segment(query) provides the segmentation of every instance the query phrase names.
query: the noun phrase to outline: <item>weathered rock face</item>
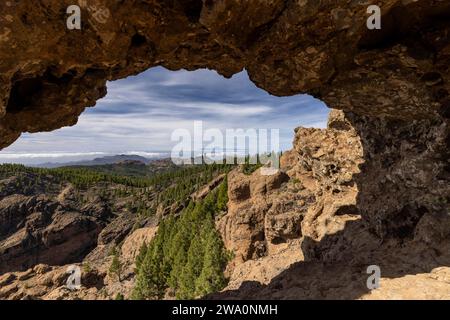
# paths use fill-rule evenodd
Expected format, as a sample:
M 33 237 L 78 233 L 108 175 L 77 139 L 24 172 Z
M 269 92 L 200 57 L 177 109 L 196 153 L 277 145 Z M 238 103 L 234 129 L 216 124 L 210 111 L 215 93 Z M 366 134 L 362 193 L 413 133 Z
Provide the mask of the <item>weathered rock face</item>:
M 134 278 L 135 258 L 144 242 L 149 243 L 156 233 L 157 218 L 153 217 L 139 219 L 137 215 L 125 209 L 124 199 L 115 198 L 113 201 L 107 197 L 98 195 L 108 187 L 100 184 L 86 189 L 81 189 L 50 175 L 39 175 L 32 173 L 2 173 L 0 179 L 0 299 L 112 299 L 119 293 L 128 297 L 133 286 Z M 66 285 L 69 264 L 80 266 L 83 286 L 80 290 L 71 291 Z M 121 280 L 109 273 L 113 249 L 119 247 L 118 252 L 122 267 Z M 118 185 L 110 185 L 108 191 L 115 190 Z M 138 228 L 145 225 L 151 227 Z
M 75 124 L 80 113 L 106 93 L 106 80 L 119 79 L 158 65 L 173 69 L 211 68 L 228 77 L 246 68 L 254 83 L 275 95 L 288 95 L 303 92 L 311 93 L 323 99 L 332 108 L 351 110 L 359 114 L 407 119 L 435 118 L 440 113 L 448 116 L 449 103 L 450 27 L 450 1 L 411 1 L 383 0 L 378 2 L 382 9 L 382 30 L 370 31 L 366 26 L 368 4 L 364 1 L 340 2 L 332 0 L 320 1 L 264 1 L 260 0 L 242 1 L 231 0 L 217 1 L 186 0 L 118 1 L 97 0 L 88 2 L 78 1 L 82 9 L 82 30 L 67 30 L 65 9 L 74 1 L 53 1 L 44 2 L 5 1 L 0 4 L 0 134 L 0 146 L 5 147 L 17 139 L 21 132 L 39 132 Z
M 234 252 L 239 261 L 245 261 L 250 259 L 273 254 L 278 251 L 274 248 L 285 248 L 292 240 L 296 241 L 303 237 L 320 240 L 328 233 L 332 234 L 344 228 L 346 222 L 360 218 L 357 202 L 358 188 L 355 182 L 355 175 L 360 172 L 359 166 L 364 162 L 361 140 L 342 112 L 333 111 L 330 116 L 330 125 L 339 126 L 341 129 L 317 129 L 297 128 L 294 142 L 294 148 L 283 155 L 281 159 L 281 169 L 277 174 L 269 176 L 262 175 L 259 169 L 249 176 L 237 169 L 229 174 L 229 201 L 227 214 L 220 218 L 217 225 L 222 234 L 228 248 Z
M 50 266 L 43 264 L 36 265 L 24 271 L 20 271 L 10 272 L 0 275 L 0 299 L 7 299 L 16 300 L 21 299 L 72 300 L 95 300 L 114 299 L 119 292 L 128 298 L 133 287 L 134 277 L 135 259 L 143 243 L 150 243 L 157 231 L 157 227 L 147 227 L 137 229 L 128 236 L 124 242 L 120 251 L 120 259 L 122 266 L 122 277 L 121 281 L 107 273 L 112 259 L 111 255 L 97 260 L 91 255 L 86 257 L 83 262 L 72 265 L 54 266 Z M 81 270 L 81 279 L 82 287 L 78 290 L 70 290 L 66 284 L 69 276 L 68 269 L 74 266 L 78 266 Z M 99 245 L 100 248 L 105 245 Z
M 361 216 L 361 220 L 351 222 L 340 232 L 333 234 L 329 232 L 325 237 L 316 239 L 312 237 L 304 242 L 302 246 L 306 259 L 318 260 L 324 262 L 349 261 L 358 261 L 362 263 L 387 260 L 384 255 L 389 256 L 400 247 L 405 261 L 409 260 L 411 265 L 422 266 L 422 270 L 430 270 L 431 266 L 450 266 L 450 257 L 442 252 L 448 252 L 450 221 L 450 173 L 448 169 L 449 127 L 445 120 L 433 122 L 426 120 L 413 122 L 376 120 L 349 114 L 345 114 L 345 121 L 336 121 L 332 118 L 329 124 L 330 130 L 342 131 L 343 124 L 351 124 L 351 129 L 359 138 L 363 153 L 358 171 L 354 173 L 350 183 L 356 187 L 354 206 L 338 209 L 347 211 L 351 208 Z M 389 262 L 387 268 L 399 267 L 394 263 Z M 413 260 L 420 256 L 417 262 Z
M 104 286 L 103 279 L 106 275 L 96 270 L 84 270 L 81 275 L 81 280 L 84 286 L 79 290 L 71 290 L 65 285 L 69 276 L 68 270 L 70 266 L 51 266 L 40 264 L 25 271 L 7 273 L 0 276 L 0 299 L 19 300 L 31 300 L 44 299 L 53 300 L 72 299 L 77 300 L 81 299 L 90 300 L 108 299 L 108 297 L 99 290 Z
M 111 199 L 102 195 L 108 188 L 102 184 L 85 189 L 80 189 L 52 175 L 40 175 L 22 172 L 14 174 L 9 172 L 0 178 L 0 274 L 7 272 L 23 271 L 33 267 L 38 264 L 57 265 L 65 265 L 71 263 L 79 263 L 87 257 L 104 261 L 110 254 L 111 248 L 119 244 L 137 227 L 150 223 L 150 218 L 138 219 L 138 216 L 125 208 L 128 199 Z M 110 185 L 109 192 L 113 192 L 118 185 Z

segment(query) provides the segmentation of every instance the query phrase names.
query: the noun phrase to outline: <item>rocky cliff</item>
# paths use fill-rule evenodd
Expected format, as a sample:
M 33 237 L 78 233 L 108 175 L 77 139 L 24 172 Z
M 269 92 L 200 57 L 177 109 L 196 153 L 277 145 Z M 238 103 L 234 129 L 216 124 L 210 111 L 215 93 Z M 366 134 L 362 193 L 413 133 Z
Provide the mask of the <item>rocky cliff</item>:
M 229 170 L 226 165 L 168 167 L 163 165 L 169 160 L 143 165 L 140 175 L 136 174 L 134 163 L 119 163 L 115 172 L 110 165 L 86 167 L 67 167 L 55 169 L 29 168 L 19 165 L 0 165 L 0 299 L 112 299 L 119 297 L 129 298 L 136 279 L 136 257 L 142 252 L 141 247 L 150 243 L 157 233 L 161 219 L 181 215 L 180 211 L 192 201 L 200 201 L 219 186 Z M 76 271 L 78 267 L 80 272 L 82 286 L 75 291 L 67 287 L 69 276 L 68 270 Z M 211 219 L 211 230 L 215 228 Z

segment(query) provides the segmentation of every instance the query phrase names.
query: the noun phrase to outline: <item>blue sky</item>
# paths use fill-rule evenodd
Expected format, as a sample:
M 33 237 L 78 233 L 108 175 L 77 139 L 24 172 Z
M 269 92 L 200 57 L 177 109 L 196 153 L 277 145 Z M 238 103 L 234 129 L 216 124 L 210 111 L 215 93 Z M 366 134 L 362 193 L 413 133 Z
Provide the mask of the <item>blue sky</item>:
M 230 128 L 280 129 L 280 143 L 283 150 L 291 148 L 294 129 L 299 126 L 325 128 L 329 109 L 321 102 L 306 95 L 300 95 L 289 97 L 275 97 L 256 87 L 249 79 L 245 71 L 235 75 L 230 79 L 226 79 L 211 70 L 186 71 L 169 71 L 159 66 L 134 77 L 108 83 L 108 95 L 97 103 L 97 107 L 88 109 L 82 114 L 76 126 L 63 128 L 49 133 L 25 134 L 11 146 L 0 152 L 0 162 L 18 162 L 29 164 L 49 161 L 56 162 L 92 158 L 108 154 L 135 153 L 149 157 L 160 152 L 169 152 L 176 143 L 171 141 L 171 133 L 178 128 L 192 130 L 195 119 L 203 121 L 205 128 L 216 128 L 223 130 Z

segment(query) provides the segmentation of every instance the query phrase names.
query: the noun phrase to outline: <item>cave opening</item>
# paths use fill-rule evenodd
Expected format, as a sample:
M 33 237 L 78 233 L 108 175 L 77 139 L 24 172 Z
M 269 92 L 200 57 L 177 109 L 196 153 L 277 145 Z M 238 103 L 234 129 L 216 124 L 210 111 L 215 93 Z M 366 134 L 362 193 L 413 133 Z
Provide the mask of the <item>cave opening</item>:
M 299 95 L 288 97 L 276 97 L 255 86 L 244 71 L 235 75 L 229 80 L 212 71 L 204 69 L 193 71 L 170 71 L 161 67 L 156 67 L 138 75 L 108 83 L 108 94 L 93 108 L 86 109 L 75 126 L 67 127 L 51 132 L 30 134 L 26 133 L 12 145 L 0 152 L 0 163 L 21 163 L 27 165 L 56 165 L 69 162 L 88 161 L 98 158 L 117 155 L 137 155 L 145 157 L 167 157 L 175 144 L 170 138 L 174 131 L 182 129 L 189 130 L 194 136 L 193 125 L 200 121 L 206 130 L 220 131 L 225 135 L 226 131 L 234 129 L 279 130 L 279 144 L 282 151 L 292 148 L 294 129 L 300 126 L 306 127 L 325 128 L 327 121 L 329 110 L 323 102 L 307 95 Z M 12 89 L 10 101 L 8 107 L 8 112 L 19 112 L 36 101 L 39 93 L 46 84 L 55 82 L 49 72 L 39 78 L 18 80 Z M 133 39 L 134 45 L 138 46 L 147 40 L 137 33 Z M 249 148 L 250 141 L 246 140 L 244 148 Z

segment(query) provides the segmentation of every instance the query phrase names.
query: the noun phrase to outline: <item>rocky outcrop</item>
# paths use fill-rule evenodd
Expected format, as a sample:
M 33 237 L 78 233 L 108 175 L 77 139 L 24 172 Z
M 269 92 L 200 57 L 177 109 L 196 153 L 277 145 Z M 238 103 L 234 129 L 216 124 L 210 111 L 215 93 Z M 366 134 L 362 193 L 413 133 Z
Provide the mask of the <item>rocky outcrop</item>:
M 364 2 L 310 1 L 242 1 L 160 0 L 112 3 L 106 0 L 78 1 L 82 10 L 82 30 L 69 30 L 66 25 L 68 3 L 53 0 L 43 3 L 6 1 L 0 4 L 2 15 L 0 19 L 0 126 L 1 146 L 5 147 L 17 139 L 21 132 L 34 132 L 51 130 L 76 123 L 79 115 L 85 108 L 91 106 L 106 93 L 106 82 L 139 73 L 153 66 L 161 65 L 171 69 L 186 69 L 211 68 L 228 77 L 244 69 L 258 86 L 276 95 L 287 95 L 304 92 L 311 93 L 325 101 L 330 107 L 355 112 L 361 115 L 402 119 L 432 119 L 449 113 L 449 23 L 450 5 L 448 1 L 413 1 L 383 0 L 376 3 L 382 8 L 382 30 L 369 30 L 366 25 L 368 4 Z
M 306 237 L 317 240 L 321 239 L 327 234 L 332 234 L 344 228 L 347 222 L 361 218 L 357 205 L 357 186 L 354 181 L 354 177 L 360 170 L 358 166 L 364 162 L 361 141 L 355 130 L 348 126 L 346 130 L 329 130 L 297 128 L 294 142 L 294 148 L 283 155 L 281 159 L 281 170 L 275 175 L 265 176 L 258 170 L 248 177 L 238 169 L 229 174 L 229 196 L 228 213 L 219 219 L 218 226 L 227 247 L 234 252 L 237 260 L 241 262 L 277 253 L 281 248 L 286 249 L 292 241 L 299 245 L 298 239 Z M 335 111 L 331 113 L 330 124 L 346 121 L 342 112 Z
M 328 130 L 297 129 L 294 149 L 281 160 L 288 177 L 274 182 L 236 172 L 230 175 L 230 210 L 217 222 L 227 247 L 236 251 L 235 269 L 258 258 L 269 259 L 292 245 L 301 247 L 302 254 L 290 268 L 283 266 L 269 283 L 240 288 L 223 296 L 277 298 L 282 297 L 357 298 L 383 295 L 399 298 L 394 290 L 423 281 L 430 285 L 430 277 L 438 280 L 435 291 L 411 291 L 418 296 L 447 297 L 438 290 L 448 284 L 450 197 L 449 129 L 450 113 L 450 4 L 448 0 L 435 1 L 423 0 L 413 1 L 383 0 L 376 2 L 382 8 L 382 30 L 367 30 L 367 3 L 363 1 L 259 1 L 238 1 L 162 0 L 118 2 L 103 0 L 80 2 L 83 12 L 83 31 L 71 31 L 64 27 L 66 2 L 51 0 L 46 2 L 5 1 L 0 4 L 0 148 L 9 145 L 23 132 L 45 131 L 75 124 L 80 113 L 106 93 L 106 81 L 127 77 L 158 65 L 174 70 L 182 68 L 190 70 L 207 67 L 229 77 L 245 68 L 256 85 L 276 95 L 310 93 L 326 102 L 328 106 L 345 112 L 332 112 Z M 369 264 L 381 264 L 384 282 L 392 284 L 392 291 L 385 287 L 368 294 L 363 268 Z M 45 225 L 46 214 L 36 209 L 28 219 L 36 226 Z M 7 243 L 18 243 L 29 238 L 25 227 Z M 1 220 L 10 226 L 20 221 L 5 210 Z M 57 231 L 73 224 L 68 221 L 59 221 Z
M 258 223 L 249 223 L 228 245 L 240 244 L 244 238 L 249 242 L 245 247 L 257 246 L 260 242 L 270 243 L 269 228 L 261 222 L 271 210 L 277 209 L 282 230 L 290 230 L 292 211 L 288 208 L 276 206 L 274 200 L 282 197 L 295 203 L 296 197 L 307 189 L 310 199 L 304 209 L 295 208 L 294 213 L 301 218 L 300 232 L 294 234 L 281 250 L 269 251 L 259 257 L 247 256 L 230 264 L 230 283 L 223 293 L 210 296 L 211 298 L 268 299 L 377 299 L 381 298 L 396 299 L 448 299 L 450 290 L 450 208 L 448 199 L 450 188 L 446 154 L 448 149 L 444 137 L 448 137 L 448 127 L 438 125 L 425 135 L 417 130 L 421 123 L 393 122 L 389 126 L 339 111 L 332 111 L 327 130 L 297 128 L 294 143 L 294 149 L 283 155 L 280 163 L 290 179 L 287 184 L 260 197 L 245 190 L 248 183 L 237 173 L 229 176 L 230 206 L 227 219 L 233 219 L 237 212 L 251 214 Z M 369 265 L 378 265 L 381 270 L 381 287 L 370 291 L 366 285 Z M 236 211 L 238 199 L 243 199 L 251 205 Z M 361 134 L 374 127 L 383 133 L 367 135 Z M 411 139 L 394 145 L 401 133 Z M 255 174 L 249 180 L 264 182 L 265 178 Z M 293 182 L 301 188 L 295 192 L 287 191 Z M 410 147 L 426 143 L 428 147 L 420 150 Z M 225 228 L 221 229 L 225 239 L 229 238 Z M 253 233 L 261 235 L 260 239 L 252 238 Z M 423 185 L 434 185 L 431 191 Z M 431 139 L 423 143 L 424 135 Z

